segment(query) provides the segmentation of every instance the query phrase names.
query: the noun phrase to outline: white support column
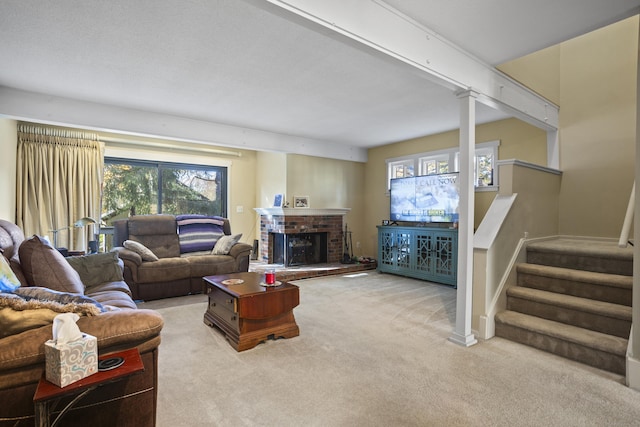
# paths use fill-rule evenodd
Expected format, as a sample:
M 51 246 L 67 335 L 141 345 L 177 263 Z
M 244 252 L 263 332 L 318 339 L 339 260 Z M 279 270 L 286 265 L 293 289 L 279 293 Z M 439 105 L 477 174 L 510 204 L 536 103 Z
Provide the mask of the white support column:
M 472 308 L 473 268 L 474 207 L 474 174 L 473 161 L 475 153 L 475 117 L 477 92 L 469 90 L 457 94 L 460 101 L 460 191 L 458 241 L 457 292 L 456 321 L 455 328 L 449 340 L 457 344 L 468 347 L 478 342 L 471 331 Z
M 547 167 L 555 169 L 560 171 L 559 145 L 559 133 L 557 129 L 552 131 L 547 131 Z

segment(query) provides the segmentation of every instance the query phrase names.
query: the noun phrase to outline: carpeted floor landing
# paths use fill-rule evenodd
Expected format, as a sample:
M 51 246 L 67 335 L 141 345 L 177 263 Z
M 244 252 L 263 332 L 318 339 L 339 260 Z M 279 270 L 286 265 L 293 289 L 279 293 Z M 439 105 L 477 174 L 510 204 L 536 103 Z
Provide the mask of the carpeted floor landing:
M 221 333 L 203 324 L 207 296 L 199 295 L 142 303 L 141 307 L 156 309 L 165 317 L 159 363 L 158 426 L 542 426 L 633 426 L 640 420 L 640 393 L 626 387 L 622 377 L 499 338 L 490 339 L 467 349 L 447 341 L 455 322 L 455 290 L 449 287 L 372 271 L 353 275 L 316 278 L 294 282 L 300 287 L 301 303 L 294 311 L 301 336 L 286 340 L 268 341 L 248 351 L 237 353 L 225 340 Z

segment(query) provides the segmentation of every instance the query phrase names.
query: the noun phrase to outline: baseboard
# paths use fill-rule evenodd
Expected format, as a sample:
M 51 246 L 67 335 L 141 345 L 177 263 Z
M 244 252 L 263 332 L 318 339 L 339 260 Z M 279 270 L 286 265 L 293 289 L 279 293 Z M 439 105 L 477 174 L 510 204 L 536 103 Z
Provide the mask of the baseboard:
M 626 382 L 627 386 L 635 390 L 640 391 L 640 360 L 632 357 L 628 355 L 626 362 Z
M 640 359 L 632 357 L 633 337 L 633 332 L 634 328 L 632 327 L 627 348 L 626 363 L 626 385 L 631 388 L 635 390 L 640 391 Z
M 479 329 L 477 332 L 479 338 L 484 339 L 489 339 L 495 337 L 495 313 L 491 313 L 491 315 L 481 315 L 479 318 Z

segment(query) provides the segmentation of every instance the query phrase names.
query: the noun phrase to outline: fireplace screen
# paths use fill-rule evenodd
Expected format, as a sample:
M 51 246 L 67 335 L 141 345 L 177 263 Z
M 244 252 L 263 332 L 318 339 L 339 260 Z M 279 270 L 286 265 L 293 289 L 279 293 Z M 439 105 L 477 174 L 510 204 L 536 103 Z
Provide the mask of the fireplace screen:
M 327 262 L 327 233 L 304 233 L 292 234 L 272 233 L 272 239 L 273 247 L 272 254 L 273 258 L 272 263 L 288 266 L 307 265 Z

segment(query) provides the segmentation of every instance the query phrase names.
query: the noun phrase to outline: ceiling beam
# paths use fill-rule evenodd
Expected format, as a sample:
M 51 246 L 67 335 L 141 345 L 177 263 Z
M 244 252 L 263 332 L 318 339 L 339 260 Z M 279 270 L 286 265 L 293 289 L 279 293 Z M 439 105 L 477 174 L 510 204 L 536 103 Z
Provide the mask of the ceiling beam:
M 340 35 L 346 41 L 362 49 L 392 58 L 419 71 L 426 79 L 449 88 L 455 92 L 471 90 L 479 93 L 478 101 L 509 114 L 540 128 L 550 131 L 558 129 L 558 107 L 554 104 L 510 78 L 496 69 L 453 44 L 434 32 L 380 0 L 246 0 L 258 6 L 264 7 L 287 18 L 298 17 L 298 22 L 308 26 L 310 22 L 316 26 Z
M 250 150 L 280 152 L 360 162 L 367 162 L 367 149 L 360 148 L 338 143 L 269 132 L 152 112 L 124 108 L 19 90 L 0 86 L 0 115 L 18 120 L 22 120 L 45 124 L 82 128 L 92 130 L 188 142 Z

